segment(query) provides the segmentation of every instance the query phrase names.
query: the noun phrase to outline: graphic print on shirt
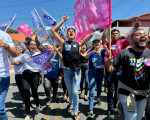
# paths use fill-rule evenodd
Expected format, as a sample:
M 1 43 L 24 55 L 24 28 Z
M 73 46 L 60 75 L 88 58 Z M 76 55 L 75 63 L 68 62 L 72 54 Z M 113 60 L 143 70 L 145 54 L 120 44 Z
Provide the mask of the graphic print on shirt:
M 114 51 L 118 52 L 118 47 L 117 49 L 116 45 L 111 45 L 111 50 L 116 50 Z
M 141 77 L 142 79 L 142 77 L 146 72 L 146 67 L 144 63 L 144 56 L 143 58 L 137 59 L 136 62 L 135 77 L 135 80 L 139 80 Z
M 95 69 L 100 68 L 104 68 L 104 64 L 103 57 L 102 58 L 101 54 L 97 54 L 92 58 L 92 62 Z
M 70 51 L 71 49 L 71 45 L 65 45 L 65 49 L 66 51 Z

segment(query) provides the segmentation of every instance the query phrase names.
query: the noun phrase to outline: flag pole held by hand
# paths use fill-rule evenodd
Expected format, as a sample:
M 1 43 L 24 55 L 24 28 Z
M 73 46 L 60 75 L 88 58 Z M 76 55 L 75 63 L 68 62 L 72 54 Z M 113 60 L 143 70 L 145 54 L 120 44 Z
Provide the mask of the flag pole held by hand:
M 109 36 L 109 59 L 111 59 L 111 26 L 110 24 L 109 33 L 110 31 Z M 109 71 L 112 71 L 110 69 L 112 68 L 110 67 L 109 66 Z

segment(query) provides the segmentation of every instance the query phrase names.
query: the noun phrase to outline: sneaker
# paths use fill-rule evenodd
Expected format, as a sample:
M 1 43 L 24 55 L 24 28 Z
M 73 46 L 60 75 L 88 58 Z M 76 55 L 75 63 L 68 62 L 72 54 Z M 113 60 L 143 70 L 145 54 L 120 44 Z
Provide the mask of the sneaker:
M 93 112 L 94 111 L 91 111 L 87 114 L 89 114 L 88 117 L 89 118 L 93 119 L 92 118 L 94 117 Z
M 114 113 L 111 109 L 111 111 L 108 111 L 108 117 L 113 120 L 115 119 Z
M 51 105 L 50 104 L 50 100 L 47 100 L 46 105 L 47 106 Z
M 97 104 L 100 105 L 101 105 L 101 103 L 100 98 L 97 98 Z

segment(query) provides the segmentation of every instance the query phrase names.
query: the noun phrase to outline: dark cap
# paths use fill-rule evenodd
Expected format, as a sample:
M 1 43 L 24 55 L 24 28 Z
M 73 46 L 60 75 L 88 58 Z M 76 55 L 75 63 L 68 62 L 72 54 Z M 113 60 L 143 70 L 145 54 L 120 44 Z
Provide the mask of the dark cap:
M 100 39 L 95 39 L 91 42 L 95 43 L 93 42 L 98 41 L 100 42 Z

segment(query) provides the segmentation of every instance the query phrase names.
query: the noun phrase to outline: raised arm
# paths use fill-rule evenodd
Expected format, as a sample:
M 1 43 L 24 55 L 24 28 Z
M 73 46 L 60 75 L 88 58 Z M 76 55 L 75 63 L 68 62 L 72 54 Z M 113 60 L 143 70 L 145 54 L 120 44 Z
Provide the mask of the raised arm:
M 108 29 L 105 29 L 105 30 L 102 36 L 102 41 L 104 45 L 107 43 L 107 37 Z
M 56 31 L 56 30 L 60 28 L 60 27 L 64 22 L 68 20 L 69 17 L 68 16 L 64 16 L 60 22 L 55 26 L 53 27 L 52 32 L 56 41 L 58 42 L 58 44 L 62 46 L 64 42 L 64 40 L 60 37 Z
M 62 55 L 58 49 L 58 48 L 55 47 L 55 49 L 59 56 L 61 61 L 63 60 L 63 59 Z
M 105 55 L 108 56 L 109 56 L 109 51 L 106 45 L 103 45 L 103 47 L 105 50 Z
M 79 42 L 80 47 L 81 46 L 85 44 L 92 38 L 93 34 L 92 32 L 90 35 L 89 33 L 86 37 L 85 36 L 81 42 Z
M 125 35 L 125 37 L 130 44 L 131 38 L 131 36 L 134 31 L 138 29 L 141 25 L 140 18 L 138 17 L 136 17 L 136 21 L 133 28 Z

